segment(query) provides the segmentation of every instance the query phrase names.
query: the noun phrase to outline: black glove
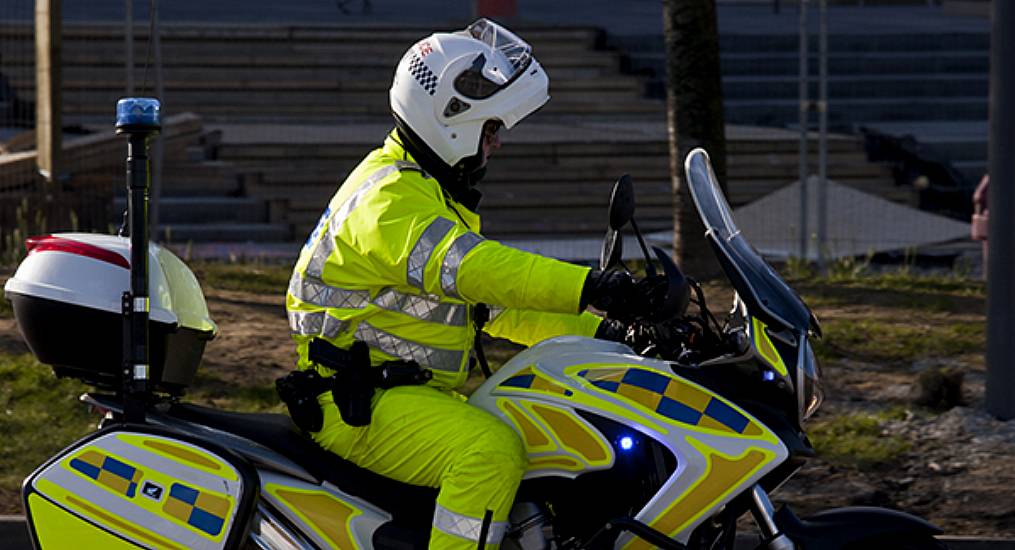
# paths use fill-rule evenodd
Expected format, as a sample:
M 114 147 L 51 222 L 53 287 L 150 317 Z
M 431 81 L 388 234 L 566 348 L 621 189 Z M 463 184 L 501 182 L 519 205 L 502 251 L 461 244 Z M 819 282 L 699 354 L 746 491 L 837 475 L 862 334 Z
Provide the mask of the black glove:
M 588 275 L 584 284 L 581 296 L 581 311 L 590 305 L 601 311 L 608 312 L 618 310 L 622 304 L 631 299 L 635 294 L 636 284 L 634 278 L 626 272 L 592 270 Z
M 589 274 L 584 285 L 581 300 L 582 310 L 588 305 L 605 312 L 609 318 L 627 320 L 643 317 L 658 321 L 660 316 L 670 316 L 672 312 L 655 311 L 663 304 L 669 283 L 665 276 L 656 276 L 637 281 L 626 272 L 592 270 Z
M 679 320 L 672 320 L 661 322 L 651 322 L 644 320 L 636 320 L 627 322 L 614 319 L 603 319 L 596 331 L 595 338 L 623 343 L 632 348 L 636 353 L 653 356 L 657 355 L 666 359 L 674 359 L 680 355 L 691 334 L 693 327 L 687 323 Z

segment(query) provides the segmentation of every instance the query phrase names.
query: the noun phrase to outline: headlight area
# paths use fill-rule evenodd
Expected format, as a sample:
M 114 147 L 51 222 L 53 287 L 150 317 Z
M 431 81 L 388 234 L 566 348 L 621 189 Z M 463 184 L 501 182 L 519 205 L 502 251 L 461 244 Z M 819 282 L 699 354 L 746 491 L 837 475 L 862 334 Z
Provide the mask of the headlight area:
M 801 422 L 805 421 L 817 411 L 824 399 L 824 394 L 821 379 L 821 369 L 809 340 L 806 336 L 802 334 L 796 371 L 796 386 L 799 410 L 799 417 Z

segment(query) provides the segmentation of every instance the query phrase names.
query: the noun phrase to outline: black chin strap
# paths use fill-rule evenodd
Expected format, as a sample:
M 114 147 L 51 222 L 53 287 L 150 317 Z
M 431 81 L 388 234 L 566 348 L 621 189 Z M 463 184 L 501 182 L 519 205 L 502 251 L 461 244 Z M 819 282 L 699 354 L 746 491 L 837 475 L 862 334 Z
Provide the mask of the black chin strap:
M 453 166 L 449 166 L 420 139 L 399 117 L 395 116 L 397 134 L 402 146 L 408 151 L 423 170 L 437 179 L 443 189 L 457 202 L 476 213 L 483 194 L 475 187 L 485 175 L 486 171 L 485 167 L 480 167 L 482 151 L 474 155 L 466 158 Z

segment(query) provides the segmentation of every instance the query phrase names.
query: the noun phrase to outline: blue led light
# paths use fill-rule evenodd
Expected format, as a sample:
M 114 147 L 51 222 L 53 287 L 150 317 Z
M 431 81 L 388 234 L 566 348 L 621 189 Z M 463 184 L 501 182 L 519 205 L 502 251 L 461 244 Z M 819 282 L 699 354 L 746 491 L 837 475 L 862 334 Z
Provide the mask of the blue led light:
M 159 100 L 152 98 L 125 98 L 117 101 L 116 113 L 117 117 L 116 126 L 118 128 L 126 126 L 145 127 L 156 129 L 161 126 L 160 105 Z
M 622 450 L 626 451 L 632 448 L 634 443 L 632 438 L 628 436 L 623 436 L 619 441 L 619 445 Z
M 763 380 L 766 381 L 773 381 L 775 378 L 775 373 L 772 371 L 764 371 L 762 375 Z

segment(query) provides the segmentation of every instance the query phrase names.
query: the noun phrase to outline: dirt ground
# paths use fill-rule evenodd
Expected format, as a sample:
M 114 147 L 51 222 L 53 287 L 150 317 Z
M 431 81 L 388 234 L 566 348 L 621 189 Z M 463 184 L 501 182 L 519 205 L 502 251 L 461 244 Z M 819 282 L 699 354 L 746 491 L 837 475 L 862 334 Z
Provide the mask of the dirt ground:
M 801 516 L 826 508 L 850 505 L 878 505 L 909 511 L 932 521 L 954 535 L 1015 536 L 1015 422 L 1001 423 L 982 413 L 983 373 L 982 358 L 951 358 L 948 362 L 965 370 L 965 405 L 941 414 L 909 413 L 884 425 L 886 434 L 899 436 L 909 443 L 909 450 L 892 462 L 860 468 L 838 465 L 816 457 L 774 495 L 775 500 L 790 503 Z M 207 347 L 202 368 L 205 384 L 270 387 L 274 379 L 292 368 L 295 360 L 281 296 L 207 289 L 208 306 L 221 331 Z M 910 399 L 910 388 L 919 370 L 933 365 L 921 362 L 906 369 L 887 368 L 854 360 L 840 360 L 824 364 L 826 401 L 818 417 L 830 417 L 898 405 L 905 411 Z M 0 328 L 0 346 L 12 351 L 24 349 L 11 320 L 4 319 Z M 815 307 L 818 318 L 837 316 L 838 309 Z M 493 354 L 500 355 L 509 350 L 498 349 Z M 871 315 L 884 314 L 873 309 Z

